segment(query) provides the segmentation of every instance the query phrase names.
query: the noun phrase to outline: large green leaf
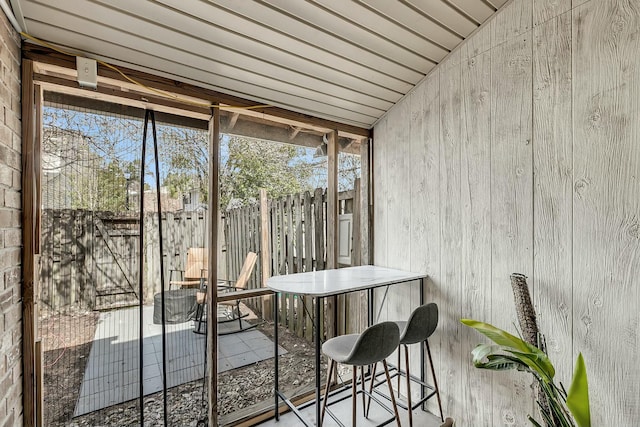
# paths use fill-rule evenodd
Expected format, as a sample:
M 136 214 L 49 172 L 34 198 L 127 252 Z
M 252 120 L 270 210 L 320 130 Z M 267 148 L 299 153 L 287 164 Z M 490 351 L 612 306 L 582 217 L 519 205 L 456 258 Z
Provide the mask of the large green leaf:
M 540 424 L 534 419 L 530 416 L 528 416 L 529 421 L 536 427 L 542 427 L 542 425 Z
M 473 358 L 474 364 L 476 360 L 481 361 L 489 355 L 498 353 L 502 347 L 496 345 L 490 344 L 478 344 L 471 352 Z
M 513 369 L 516 369 L 520 371 L 524 371 L 531 372 L 530 368 L 515 357 L 510 356 L 502 354 L 494 354 L 487 356 L 487 362 L 474 362 L 474 366 L 478 368 L 493 370 L 498 371 Z
M 582 354 L 580 353 L 576 362 L 572 383 L 569 390 L 566 401 L 567 405 L 579 427 L 591 427 L 590 416 L 590 412 L 588 386 L 586 367 Z
M 561 394 L 559 389 L 552 383 L 539 382 L 539 385 L 546 397 L 546 407 L 540 412 L 544 414 L 546 409 L 548 412 L 548 417 L 545 417 L 545 421 L 548 421 L 547 418 L 553 418 L 554 422 L 548 422 L 547 425 L 558 427 L 575 427 L 570 414 L 567 409 L 565 403 L 564 405 L 565 400 Z
M 555 373 L 554 368 L 547 356 L 541 352 L 532 353 L 522 352 L 510 349 L 504 349 L 517 357 L 533 371 L 543 380 L 549 383 L 553 381 L 553 376 Z
M 498 353 L 502 348 L 502 347 L 489 344 L 481 344 L 472 350 L 473 362 L 475 367 L 485 369 L 500 371 L 504 370 L 517 369 L 522 370 L 527 369 L 527 365 L 513 356 Z
M 527 365 L 537 372 L 542 377 L 544 377 L 551 381 L 555 375 L 555 369 L 546 354 L 536 347 L 511 334 L 488 323 L 467 319 L 461 319 L 462 323 L 476 330 L 486 336 L 498 345 L 511 349 L 510 352 L 517 356 L 526 356 L 528 361 Z
M 530 351 L 529 346 L 526 342 L 515 336 L 490 324 L 470 319 L 461 319 L 461 323 L 462 323 L 476 330 L 489 338 L 497 344 L 501 346 L 510 347 L 522 351 Z

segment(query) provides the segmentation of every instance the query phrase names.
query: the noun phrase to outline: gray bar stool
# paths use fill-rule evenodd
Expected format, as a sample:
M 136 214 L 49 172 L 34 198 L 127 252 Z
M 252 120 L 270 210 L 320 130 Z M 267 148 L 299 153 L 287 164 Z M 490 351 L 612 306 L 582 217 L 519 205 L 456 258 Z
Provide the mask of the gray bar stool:
M 400 421 L 387 364 L 385 359 L 399 346 L 399 329 L 395 322 L 382 322 L 368 328 L 361 334 L 352 334 L 335 337 L 330 339 L 323 344 L 322 351 L 330 360 L 326 386 L 324 394 L 320 424 L 322 426 L 326 409 L 331 379 L 337 363 L 353 366 L 352 393 L 352 427 L 356 426 L 357 393 L 356 389 L 357 379 L 357 367 L 361 367 L 361 379 L 363 399 L 363 412 L 364 414 L 365 394 L 372 398 L 371 393 L 366 393 L 364 385 L 364 367 L 381 361 L 384 367 L 396 421 L 398 426 L 400 427 Z M 329 413 L 335 420 L 339 421 L 330 411 Z M 385 405 L 381 406 L 390 411 Z
M 437 399 L 440 412 L 441 420 L 444 421 L 440 395 L 438 387 L 432 358 L 428 342 L 428 338 L 432 335 L 436 328 L 438 323 L 438 306 L 434 303 L 428 303 L 417 308 L 413 311 L 407 321 L 395 321 L 400 331 L 400 335 L 398 353 L 398 365 L 397 372 L 393 375 L 398 377 L 398 391 L 400 388 L 400 376 L 406 376 L 407 394 L 407 404 L 409 415 L 409 423 L 412 427 L 412 411 L 427 400 L 435 395 Z M 408 345 L 424 342 L 428 357 L 434 384 L 433 386 L 425 383 L 420 379 L 410 375 L 409 366 L 409 358 Z M 427 394 L 416 403 L 412 405 L 410 384 L 412 380 L 431 390 L 431 393 Z M 405 359 L 406 371 L 402 372 L 400 369 L 401 349 L 403 346 L 405 350 Z

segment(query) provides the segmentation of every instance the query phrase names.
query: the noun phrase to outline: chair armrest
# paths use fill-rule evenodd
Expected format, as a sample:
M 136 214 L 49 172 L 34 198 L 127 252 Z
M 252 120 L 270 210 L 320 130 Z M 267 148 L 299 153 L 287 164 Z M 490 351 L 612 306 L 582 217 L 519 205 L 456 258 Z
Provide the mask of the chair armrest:
M 220 285 L 219 282 L 217 286 L 218 290 L 226 290 L 230 291 L 237 290 L 242 290 L 245 288 L 233 287 L 235 286 Z
M 268 288 L 258 288 L 256 289 L 245 289 L 220 295 L 217 297 L 218 302 L 223 302 L 240 300 L 242 299 L 255 297 L 269 295 L 273 294 L 272 290 Z
M 217 285 L 218 289 L 239 289 L 232 285 L 232 284 L 236 282 L 235 280 L 225 279 L 217 279 Z M 222 283 L 228 283 L 226 284 L 220 284 Z

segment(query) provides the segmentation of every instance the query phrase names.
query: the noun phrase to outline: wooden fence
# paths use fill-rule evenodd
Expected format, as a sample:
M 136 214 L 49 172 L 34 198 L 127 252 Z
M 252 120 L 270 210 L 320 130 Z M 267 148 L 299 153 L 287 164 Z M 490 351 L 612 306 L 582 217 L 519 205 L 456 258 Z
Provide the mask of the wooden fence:
M 80 310 L 107 309 L 136 304 L 139 300 L 138 262 L 139 258 L 139 222 L 137 216 L 79 210 L 43 210 L 42 218 L 40 290 L 40 300 L 49 311 L 57 312 L 71 309 Z M 165 258 L 165 282 L 167 286 L 171 269 L 184 270 L 187 249 L 191 247 L 203 247 L 206 240 L 206 219 L 203 214 L 194 212 L 168 213 L 163 215 Z M 147 213 L 145 217 L 145 287 L 142 294 L 146 303 L 152 302 L 154 293 L 160 290 L 159 262 L 160 258 L 157 231 L 158 213 Z
M 269 228 L 270 276 L 326 269 L 326 191 L 318 187 L 313 193 L 307 192 L 270 200 L 267 203 Z M 258 252 L 262 249 L 260 245 L 261 225 L 259 204 L 228 210 L 224 216 L 224 233 L 226 252 L 226 261 L 230 277 L 237 277 L 248 251 Z M 281 325 L 297 335 L 311 341 L 313 334 L 312 324 L 313 308 L 311 298 L 292 294 L 279 294 L 279 320 Z M 362 325 L 361 294 L 342 297 L 338 300 L 337 311 L 339 331 L 345 332 L 359 329 Z M 353 191 L 339 193 L 339 214 L 353 213 L 355 204 Z M 262 286 L 261 267 L 261 257 L 258 257 L 258 264 L 248 288 L 258 288 Z M 273 319 L 270 311 L 262 312 L 263 305 L 260 299 L 254 299 L 246 303 L 255 311 L 261 312 L 263 319 Z M 322 328 L 325 322 L 319 322 Z
M 139 226 L 137 217 L 110 213 L 63 209 L 43 211 L 40 292 L 41 301 L 46 308 L 55 312 L 72 308 L 82 310 L 105 309 L 137 304 L 139 300 L 138 290 Z M 313 193 L 307 192 L 267 201 L 270 263 L 268 270 L 270 276 L 326 269 L 326 191 L 317 188 Z M 224 270 L 228 279 L 237 278 L 248 251 L 261 253 L 261 227 L 260 206 L 256 204 L 226 211 L 223 217 L 223 230 Z M 165 288 L 170 280 L 171 270 L 184 270 L 189 247 L 206 247 L 207 218 L 203 213 L 193 212 L 163 213 Z M 142 297 L 145 303 L 152 303 L 154 294 L 160 291 L 160 261 L 157 213 L 149 212 L 144 219 L 145 237 L 144 255 L 145 261 L 145 284 Z M 312 302 L 310 298 L 289 294 L 279 294 L 280 323 L 291 332 L 312 340 Z M 340 296 L 336 309 L 338 332 L 345 333 L 361 329 L 364 319 L 361 295 Z M 356 205 L 353 191 L 339 193 L 339 214 L 353 213 Z M 246 301 L 248 306 L 266 319 L 272 319 L 272 310 L 265 310 L 264 298 L 254 298 Z M 261 256 L 248 284 L 249 289 L 260 288 L 263 284 Z

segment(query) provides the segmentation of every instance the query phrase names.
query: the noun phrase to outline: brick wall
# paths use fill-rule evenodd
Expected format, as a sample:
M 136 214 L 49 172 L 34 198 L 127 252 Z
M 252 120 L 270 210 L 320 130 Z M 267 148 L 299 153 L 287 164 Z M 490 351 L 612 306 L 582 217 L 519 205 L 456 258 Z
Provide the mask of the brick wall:
M 20 115 L 21 109 L 20 94 L 20 38 L 8 22 L 4 13 L 0 11 L 0 199 L 0 427 L 17 426 L 22 425 L 22 356 L 21 254 L 22 240 L 21 217 L 21 126 Z

